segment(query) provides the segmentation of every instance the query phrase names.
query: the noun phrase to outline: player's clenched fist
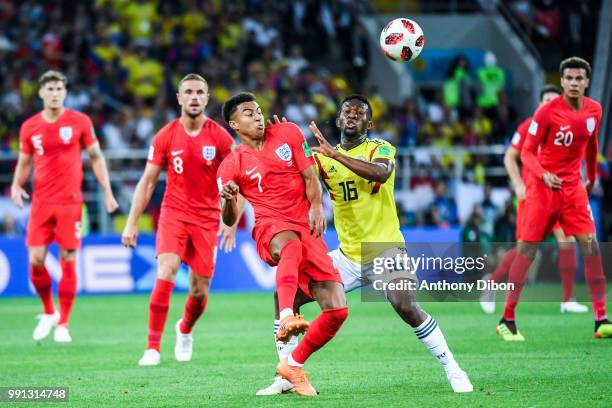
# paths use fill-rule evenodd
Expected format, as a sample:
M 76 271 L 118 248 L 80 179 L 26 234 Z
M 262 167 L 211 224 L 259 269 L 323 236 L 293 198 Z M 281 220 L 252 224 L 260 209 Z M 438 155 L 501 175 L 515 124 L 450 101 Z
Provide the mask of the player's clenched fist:
M 237 197 L 237 195 L 239 191 L 239 187 L 234 183 L 230 181 L 224 185 L 223 186 L 220 192 L 220 196 L 224 199 L 227 200 L 231 200 Z
M 134 248 L 136 247 L 137 238 L 138 234 L 138 229 L 137 225 L 133 225 L 129 223 L 125 227 L 122 234 L 122 244 L 127 247 Z
M 556 190 L 560 189 L 563 182 L 563 180 L 558 177 L 554 174 L 547 172 L 542 177 L 543 182 L 550 188 L 554 190 Z
M 105 194 L 105 199 L 104 197 L 105 202 L 105 206 L 108 213 L 112 213 L 117 210 L 119 206 L 112 192 Z

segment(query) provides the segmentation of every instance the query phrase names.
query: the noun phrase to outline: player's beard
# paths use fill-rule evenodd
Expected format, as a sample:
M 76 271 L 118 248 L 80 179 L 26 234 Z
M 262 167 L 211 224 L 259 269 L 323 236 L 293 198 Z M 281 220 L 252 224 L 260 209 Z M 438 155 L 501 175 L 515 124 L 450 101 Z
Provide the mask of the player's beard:
M 193 120 L 197 118 L 203 114 L 204 110 L 205 109 L 199 108 L 194 112 L 188 106 L 186 110 L 185 108 L 183 111 L 186 116 Z

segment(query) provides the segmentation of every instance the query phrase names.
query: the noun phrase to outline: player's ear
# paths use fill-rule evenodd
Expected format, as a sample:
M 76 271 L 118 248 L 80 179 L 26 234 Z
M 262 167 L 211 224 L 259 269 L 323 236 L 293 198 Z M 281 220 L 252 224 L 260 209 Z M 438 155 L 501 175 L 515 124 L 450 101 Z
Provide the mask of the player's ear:
M 336 127 L 339 128 L 340 128 L 340 120 L 339 116 L 336 120 Z
M 373 121 L 369 120 L 367 125 L 367 129 L 370 130 L 373 128 Z
M 235 131 L 239 131 L 239 127 L 237 123 L 235 121 L 231 120 L 230 120 L 228 124 L 229 124 L 230 128 L 234 130 Z
M 177 92 L 176 95 L 177 101 L 180 106 L 182 106 L 181 100 L 180 97 L 180 92 Z

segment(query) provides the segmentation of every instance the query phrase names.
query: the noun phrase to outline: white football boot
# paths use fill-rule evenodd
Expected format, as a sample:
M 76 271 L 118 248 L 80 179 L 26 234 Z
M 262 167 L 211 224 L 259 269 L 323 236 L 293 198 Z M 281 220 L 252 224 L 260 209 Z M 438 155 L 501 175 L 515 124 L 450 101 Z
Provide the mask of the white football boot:
M 176 335 L 175 352 L 175 356 L 176 360 L 180 362 L 184 362 L 191 361 L 192 357 L 193 349 L 193 337 L 191 333 L 187 334 L 183 334 L 180 330 L 180 325 L 183 319 L 180 319 L 175 326 Z
M 560 305 L 560 309 L 561 313 L 585 313 L 589 311 L 588 306 L 582 304 L 577 302 L 574 300 L 568 300 L 570 301 L 562 302 Z
M 160 364 L 160 354 L 157 350 L 153 349 L 146 349 L 143 356 L 138 362 L 139 366 L 155 366 Z
M 52 314 L 43 314 L 36 316 L 39 321 L 36 327 L 33 332 L 32 336 L 35 341 L 39 341 L 47 337 L 50 333 L 53 327 L 55 327 L 59 319 L 59 312 L 56 312 Z
M 473 391 L 473 386 L 470 381 L 466 373 L 458 367 L 452 369 L 446 370 L 446 375 L 450 385 L 455 393 L 468 393 Z
M 273 383 L 269 386 L 265 388 L 258 390 L 256 393 L 257 396 L 262 396 L 275 395 L 290 392 L 294 392 L 294 388 L 293 384 L 284 378 L 277 375 L 274 379 Z
M 72 338 L 67 327 L 62 325 L 58 325 L 55 329 L 54 334 L 54 340 L 55 342 L 64 343 L 68 343 L 72 342 Z

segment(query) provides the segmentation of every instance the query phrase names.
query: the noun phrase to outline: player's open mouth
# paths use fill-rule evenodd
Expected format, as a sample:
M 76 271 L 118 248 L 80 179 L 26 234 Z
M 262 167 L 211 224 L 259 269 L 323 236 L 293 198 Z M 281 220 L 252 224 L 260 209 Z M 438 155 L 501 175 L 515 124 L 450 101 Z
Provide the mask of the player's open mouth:
M 356 127 L 356 123 L 352 122 L 347 122 L 345 126 L 347 128 L 354 128 Z

